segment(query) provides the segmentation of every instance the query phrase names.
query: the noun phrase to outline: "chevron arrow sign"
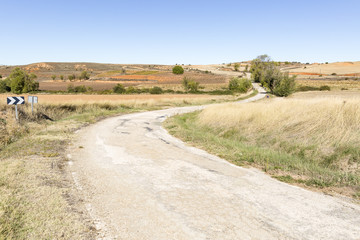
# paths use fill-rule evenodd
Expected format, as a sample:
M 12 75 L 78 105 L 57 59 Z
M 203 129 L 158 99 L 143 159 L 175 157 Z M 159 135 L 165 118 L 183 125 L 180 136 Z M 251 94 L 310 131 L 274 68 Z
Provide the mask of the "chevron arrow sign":
M 24 97 L 7 97 L 7 104 L 9 105 L 13 105 L 24 104 L 25 102 L 25 101 Z

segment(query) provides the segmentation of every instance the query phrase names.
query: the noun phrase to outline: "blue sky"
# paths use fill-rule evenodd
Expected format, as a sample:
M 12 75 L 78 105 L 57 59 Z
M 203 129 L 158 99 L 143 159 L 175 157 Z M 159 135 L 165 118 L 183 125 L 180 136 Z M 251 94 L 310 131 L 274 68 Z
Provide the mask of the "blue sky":
M 218 63 L 250 60 L 261 54 L 267 54 L 277 61 L 292 61 L 311 62 L 360 61 L 360 1 L 350 0 L 335 1 L 311 0 L 295 1 L 291 0 L 251 1 L 195 1 L 160 1 L 126 0 L 122 1 L 106 0 L 98 1 L 86 0 L 59 1 L 39 0 L 24 1 L 10 0 L 0 0 L 0 64 L 10 65 L 49 61 L 54 62 L 97 62 L 108 63 L 201 64 Z

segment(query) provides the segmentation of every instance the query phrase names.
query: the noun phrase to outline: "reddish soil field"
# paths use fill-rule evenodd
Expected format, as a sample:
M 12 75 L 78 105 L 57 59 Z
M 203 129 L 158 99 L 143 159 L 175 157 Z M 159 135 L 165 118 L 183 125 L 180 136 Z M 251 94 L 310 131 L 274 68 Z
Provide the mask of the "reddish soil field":
M 171 73 L 162 73 L 151 75 L 126 75 L 114 76 L 110 78 L 125 82 L 130 81 L 140 81 L 143 83 L 148 83 L 171 84 L 181 84 L 182 81 L 184 77 L 188 77 L 193 79 L 201 84 L 225 83 L 226 83 L 227 78 L 224 76 L 209 74 L 195 73 L 191 73 L 187 72 L 181 75 L 175 75 Z
M 74 87 L 84 85 L 85 87 L 89 87 L 93 88 L 93 90 L 99 91 L 111 89 L 119 82 L 109 81 L 93 81 L 73 82 L 58 82 L 54 81 L 56 82 L 40 82 L 39 85 L 40 90 L 55 91 L 67 91 L 67 89 L 69 85 L 73 85 Z
M 111 77 L 112 80 L 106 81 L 76 81 L 72 82 L 66 81 L 67 82 L 59 81 L 46 81 L 40 82 L 40 90 L 55 91 L 66 91 L 69 85 L 73 85 L 74 87 L 83 85 L 86 87 L 90 87 L 97 91 L 108 90 L 113 88 L 116 84 L 120 83 L 125 86 L 136 85 L 152 85 L 148 87 L 150 87 L 156 84 L 160 85 L 171 84 L 182 84 L 183 77 L 188 77 L 198 82 L 203 85 L 210 84 L 223 84 L 227 82 L 226 76 L 216 75 L 211 74 L 193 73 L 185 73 L 182 75 L 175 75 L 171 73 L 159 73 L 161 74 L 147 75 L 123 75 Z

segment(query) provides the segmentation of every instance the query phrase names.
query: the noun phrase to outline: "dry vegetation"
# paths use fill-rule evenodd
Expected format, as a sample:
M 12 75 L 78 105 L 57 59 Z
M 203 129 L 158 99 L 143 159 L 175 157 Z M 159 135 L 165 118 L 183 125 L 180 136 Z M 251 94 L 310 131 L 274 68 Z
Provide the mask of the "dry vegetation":
M 297 79 L 296 82 L 298 86 L 307 86 L 314 87 L 318 88 L 318 87 L 326 85 L 330 87 L 333 90 L 360 90 L 360 80 L 350 80 L 352 79 L 344 80 L 317 80 L 301 79 Z
M 226 84 L 228 80 L 226 76 L 212 74 L 209 72 L 187 67 L 186 72 L 180 76 L 172 74 L 172 66 L 168 65 L 138 65 L 110 64 L 88 63 L 36 63 L 22 66 L 18 66 L 24 70 L 36 74 L 40 85 L 40 90 L 47 91 L 66 91 L 69 84 L 76 86 L 81 86 L 90 87 L 96 91 L 111 90 L 116 84 L 120 83 L 126 86 L 135 86 L 142 85 L 142 87 L 150 87 L 155 84 L 166 89 L 164 85 L 172 85 L 170 89 L 174 89 L 174 84 L 178 88 L 181 84 L 183 77 L 190 77 L 202 85 Z M 0 73 L 4 78 L 10 75 L 11 71 L 17 66 L 0 66 Z M 87 71 L 90 76 L 90 80 L 79 80 L 78 78 L 82 71 Z M 76 80 L 68 80 L 68 75 L 76 75 Z M 59 79 L 61 74 L 64 80 Z M 52 76 L 57 77 L 52 81 Z
M 131 96 L 105 95 L 68 95 L 64 96 L 54 95 L 39 95 L 39 103 L 35 107 L 35 113 L 31 114 L 30 105 L 19 105 L 20 124 L 14 120 L 14 107 L 5 105 L 5 95 L 1 95 L 0 116 L 0 239 L 94 239 L 94 229 L 92 221 L 82 203 L 81 197 L 74 187 L 72 178 L 66 170 L 68 161 L 65 155 L 65 150 L 70 141 L 75 130 L 83 126 L 108 116 L 138 111 L 158 109 L 166 107 L 208 103 L 227 100 L 222 97 L 185 95 L 181 96 L 177 95 L 146 96 L 142 95 Z M 55 121 L 46 120 L 48 116 Z
M 263 169 L 275 177 L 281 180 L 306 186 L 321 188 L 325 191 L 329 192 L 333 191 L 356 198 L 360 198 L 360 152 L 358 147 L 360 143 L 360 98 L 346 99 L 327 98 L 299 99 L 277 99 L 247 104 L 229 104 L 209 107 L 200 113 L 178 116 L 170 120 L 166 124 L 170 132 L 177 136 L 194 143 L 239 165 L 252 165 Z

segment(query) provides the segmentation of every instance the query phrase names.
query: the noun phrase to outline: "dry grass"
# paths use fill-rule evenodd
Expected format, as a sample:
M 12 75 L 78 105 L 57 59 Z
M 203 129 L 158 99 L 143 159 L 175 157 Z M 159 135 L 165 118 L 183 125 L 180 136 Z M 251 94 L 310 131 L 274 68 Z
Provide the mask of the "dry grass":
M 83 94 L 39 94 L 38 97 L 39 104 L 35 104 L 35 108 L 39 108 L 54 105 L 69 105 L 69 104 L 78 106 L 105 105 L 109 105 L 114 107 L 119 106 L 124 106 L 129 108 L 148 107 L 180 106 L 185 105 L 193 105 L 228 101 L 235 100 L 237 96 L 221 95 L 215 95 L 183 94 L 164 94 L 158 95 L 146 94 L 124 95 L 103 95 L 93 94 L 89 95 Z M 7 107 L 3 104 L 1 104 L 6 102 L 6 97 L 13 95 L 8 94 L 0 94 L 0 102 L 0 107 L 9 109 L 10 110 L 14 108 L 12 105 Z M 23 108 L 28 109 L 29 105 L 20 105 L 19 109 Z M 27 101 L 28 96 L 27 94 L 23 94 L 23 95 Z
M 255 103 L 241 104 L 224 104 L 211 106 L 200 112 L 177 116 L 167 121 L 165 125 L 172 134 L 207 150 L 239 165 L 251 165 L 260 168 L 277 178 L 284 181 L 298 184 L 302 186 L 319 188 L 327 192 L 335 192 L 356 198 L 360 198 L 360 95 L 356 98 L 336 98 L 328 97 L 305 99 L 280 99 L 276 98 Z
M 0 108 L 0 239 L 94 239 L 94 229 L 92 221 L 83 205 L 81 197 L 74 187 L 70 173 L 66 171 L 67 161 L 65 154 L 65 150 L 71 139 L 75 130 L 85 125 L 111 115 L 168 107 L 224 101 L 223 97 L 188 95 L 151 96 L 137 95 L 132 96 L 106 95 L 39 95 L 39 103 L 35 107 L 35 113 L 31 114 L 29 105 L 23 105 L 19 106 L 21 124 L 17 123 L 14 118 L 14 107 L 5 105 L 5 95 L 1 95 Z M 44 115 L 53 118 L 54 122 L 44 119 Z
M 285 100 L 281 99 L 268 102 L 245 104 L 229 104 L 219 107 L 215 106 L 206 108 L 199 116 L 199 122 L 208 126 L 220 128 L 224 130 L 235 129 L 250 138 L 254 137 L 258 135 L 273 136 L 284 141 L 294 142 L 306 145 L 315 144 L 320 146 L 319 150 L 325 153 L 333 152 L 335 148 L 341 145 L 360 145 L 360 98 L 358 99 L 344 101 L 340 99 Z

